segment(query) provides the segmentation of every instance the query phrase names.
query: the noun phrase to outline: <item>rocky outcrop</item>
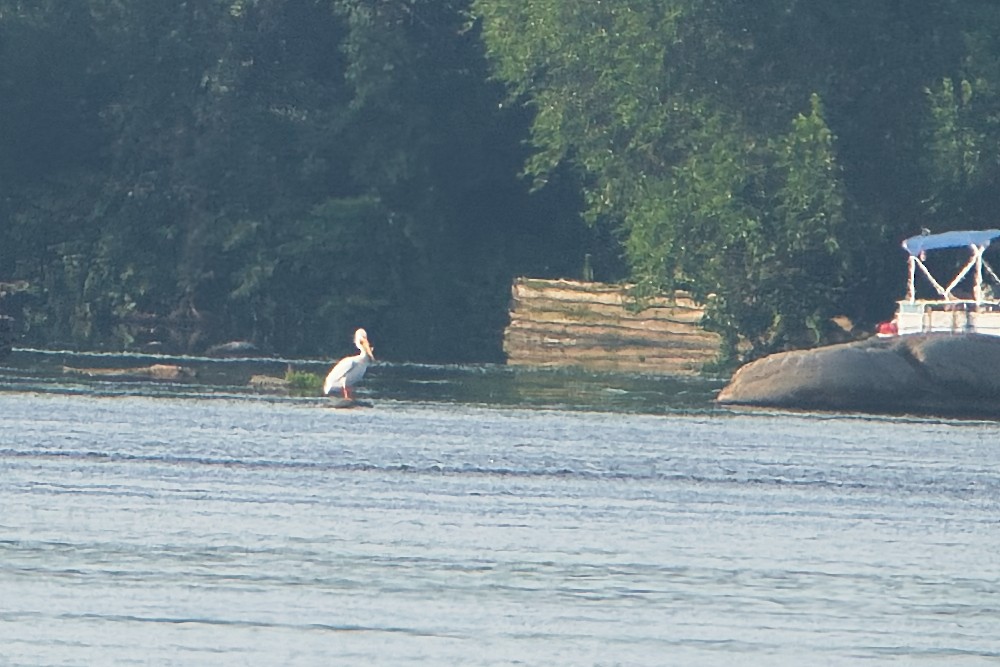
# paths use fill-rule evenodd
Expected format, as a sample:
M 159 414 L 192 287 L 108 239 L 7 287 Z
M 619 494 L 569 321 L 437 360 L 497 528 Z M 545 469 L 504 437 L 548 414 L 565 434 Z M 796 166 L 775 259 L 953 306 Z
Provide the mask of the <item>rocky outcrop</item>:
M 192 369 L 181 366 L 169 364 L 154 364 L 150 366 L 135 368 L 78 368 L 63 366 L 63 373 L 95 377 L 135 379 L 146 378 L 157 380 L 182 380 L 196 377 L 196 372 Z
M 1000 417 L 1000 337 L 971 334 L 924 334 L 870 339 L 821 348 L 780 353 L 755 361 L 739 369 L 716 399 L 724 404 L 831 410 Z

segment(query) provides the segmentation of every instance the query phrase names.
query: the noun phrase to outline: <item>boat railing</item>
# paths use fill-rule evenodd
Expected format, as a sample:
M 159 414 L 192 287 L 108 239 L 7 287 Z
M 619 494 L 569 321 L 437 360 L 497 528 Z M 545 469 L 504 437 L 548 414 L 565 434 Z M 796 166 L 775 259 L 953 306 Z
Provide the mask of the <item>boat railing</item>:
M 1000 300 L 987 299 L 981 300 L 956 298 L 952 299 L 917 299 L 911 300 L 905 299 L 898 302 L 901 312 L 925 312 L 929 310 L 947 312 L 955 311 L 1000 312 Z
M 899 334 L 940 332 L 953 333 L 980 333 L 1000 336 L 1000 301 L 990 301 L 966 299 L 931 300 L 917 299 L 915 300 L 903 300 L 898 303 L 897 326 Z

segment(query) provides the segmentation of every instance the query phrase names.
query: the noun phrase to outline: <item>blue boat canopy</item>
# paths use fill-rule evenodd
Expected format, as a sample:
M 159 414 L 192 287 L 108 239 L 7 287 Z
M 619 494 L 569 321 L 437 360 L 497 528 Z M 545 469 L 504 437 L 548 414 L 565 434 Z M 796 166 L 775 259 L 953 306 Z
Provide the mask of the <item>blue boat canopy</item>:
M 1000 230 L 995 229 L 987 230 L 959 231 L 951 231 L 942 233 L 913 236 L 903 241 L 902 246 L 911 256 L 917 256 L 925 251 L 938 249 L 977 246 L 986 247 L 994 240 L 1000 236 Z

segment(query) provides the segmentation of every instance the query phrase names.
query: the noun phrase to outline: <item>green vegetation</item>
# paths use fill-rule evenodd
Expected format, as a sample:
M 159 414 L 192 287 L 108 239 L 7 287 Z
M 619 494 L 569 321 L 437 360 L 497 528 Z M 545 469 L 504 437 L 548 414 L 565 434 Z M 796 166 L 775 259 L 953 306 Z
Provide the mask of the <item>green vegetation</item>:
M 1000 12 L 981 3 L 877 2 L 802 3 L 792 0 L 753 2 L 690 0 L 575 3 L 570 0 L 474 0 L 496 76 L 509 83 L 512 99 L 535 110 L 531 138 L 536 149 L 527 167 L 538 182 L 567 161 L 583 171 L 587 220 L 616 224 L 640 294 L 682 286 L 711 305 L 711 325 L 725 335 L 733 354 L 742 339 L 757 353 L 823 342 L 829 317 L 842 313 L 866 324 L 890 314 L 899 276 L 884 268 L 898 258 L 898 241 L 925 226 L 935 229 L 995 226 L 1000 129 L 995 90 L 1000 78 L 997 38 Z
M 887 317 L 900 290 L 899 240 L 926 227 L 936 230 L 995 227 L 1000 166 L 1000 12 L 992 3 L 850 0 L 834 3 L 716 0 L 391 0 L 78 0 L 0 1 L 0 281 L 27 281 L 31 288 L 5 300 L 3 310 L 17 318 L 20 345 L 197 352 L 225 340 L 251 340 L 261 349 L 292 355 L 339 355 L 357 326 L 365 326 L 384 358 L 451 362 L 499 360 L 511 280 L 515 275 L 580 278 L 586 254 L 598 280 L 634 279 L 637 298 L 678 287 L 709 303 L 709 325 L 723 334 L 732 357 L 824 342 L 830 316 L 845 315 L 864 327 Z
M 306 371 L 296 371 L 289 368 L 284 378 L 288 384 L 289 392 L 295 395 L 302 395 L 307 396 L 320 394 L 323 386 L 323 379 L 320 375 Z

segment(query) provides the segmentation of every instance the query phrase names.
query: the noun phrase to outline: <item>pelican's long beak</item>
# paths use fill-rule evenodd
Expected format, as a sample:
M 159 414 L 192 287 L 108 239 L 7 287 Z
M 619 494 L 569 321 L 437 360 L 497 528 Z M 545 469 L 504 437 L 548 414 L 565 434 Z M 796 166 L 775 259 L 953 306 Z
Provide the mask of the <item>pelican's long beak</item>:
M 373 361 L 376 360 L 373 353 L 373 349 L 370 344 L 367 338 L 363 338 L 360 342 L 367 356 Z

